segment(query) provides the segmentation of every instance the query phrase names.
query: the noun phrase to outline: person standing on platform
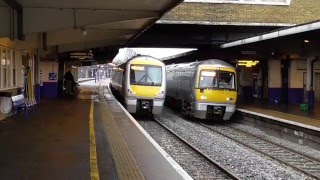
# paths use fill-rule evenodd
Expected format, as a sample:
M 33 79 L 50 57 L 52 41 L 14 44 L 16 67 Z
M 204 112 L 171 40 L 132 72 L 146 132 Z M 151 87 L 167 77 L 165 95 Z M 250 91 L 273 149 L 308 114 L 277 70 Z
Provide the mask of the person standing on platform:
M 69 70 L 65 73 L 64 77 L 65 81 L 66 93 L 65 91 L 66 95 L 72 95 L 72 91 L 74 79 L 72 74 L 70 70 Z

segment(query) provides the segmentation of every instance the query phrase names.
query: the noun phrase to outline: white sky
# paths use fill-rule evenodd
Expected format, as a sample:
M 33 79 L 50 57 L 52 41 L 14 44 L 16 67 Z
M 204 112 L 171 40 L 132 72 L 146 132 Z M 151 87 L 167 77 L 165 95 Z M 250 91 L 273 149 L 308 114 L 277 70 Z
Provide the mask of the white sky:
M 123 59 L 127 59 L 126 54 L 127 51 L 128 53 L 128 49 L 129 49 L 133 50 L 136 54 L 144 55 L 148 55 L 156 58 L 162 60 L 160 59 L 165 58 L 171 56 L 176 55 L 187 52 L 192 51 L 197 49 L 178 48 L 122 48 L 118 50 L 120 51 L 119 52 L 114 59 L 114 61 L 118 61 Z

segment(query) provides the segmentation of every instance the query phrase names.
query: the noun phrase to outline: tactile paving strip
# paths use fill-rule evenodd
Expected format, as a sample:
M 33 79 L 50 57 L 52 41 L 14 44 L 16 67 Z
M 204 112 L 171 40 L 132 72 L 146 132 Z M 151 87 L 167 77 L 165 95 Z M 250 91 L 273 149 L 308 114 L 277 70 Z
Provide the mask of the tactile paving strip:
M 145 179 L 138 165 L 130 151 L 127 145 L 121 135 L 112 115 L 113 112 L 110 109 L 107 104 L 105 100 L 101 101 L 100 102 L 100 108 L 102 115 L 102 117 L 105 117 L 104 120 L 107 132 L 107 137 L 110 144 L 111 150 L 113 156 L 117 171 L 118 175 L 121 179 L 128 179 L 135 180 L 133 179 L 141 180 Z

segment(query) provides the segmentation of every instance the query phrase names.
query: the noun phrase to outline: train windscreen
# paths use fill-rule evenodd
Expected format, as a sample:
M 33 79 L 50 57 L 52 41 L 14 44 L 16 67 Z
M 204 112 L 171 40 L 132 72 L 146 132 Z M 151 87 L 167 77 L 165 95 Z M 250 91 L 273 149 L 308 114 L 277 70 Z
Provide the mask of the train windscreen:
M 142 65 L 131 65 L 130 70 L 130 84 L 133 85 L 137 85 L 156 86 L 160 86 L 162 83 L 162 67 L 160 66 Z
M 235 73 L 224 71 L 220 71 L 219 74 L 219 88 L 226 89 L 235 89 Z
M 201 72 L 199 84 L 199 88 L 212 88 L 231 89 L 235 89 L 235 74 L 231 72 L 223 71 L 204 70 L 201 71 Z
M 215 88 L 219 87 L 217 85 L 217 73 L 216 71 L 202 70 L 201 72 L 199 84 L 199 88 Z

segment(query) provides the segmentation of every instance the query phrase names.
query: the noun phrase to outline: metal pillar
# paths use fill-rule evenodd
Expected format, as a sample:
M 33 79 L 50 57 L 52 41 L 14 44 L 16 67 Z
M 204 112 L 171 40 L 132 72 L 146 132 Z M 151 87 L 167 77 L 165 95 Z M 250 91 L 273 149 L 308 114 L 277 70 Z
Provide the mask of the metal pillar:
M 35 85 L 35 98 L 38 103 L 40 102 L 40 92 L 41 94 L 40 89 L 40 53 L 38 48 L 37 51 L 35 60 L 34 67 L 35 71 L 34 69 Z
M 308 59 L 307 57 L 307 89 L 306 87 L 307 93 L 307 100 L 306 98 L 307 103 L 311 108 L 314 107 L 314 90 L 313 86 L 314 82 L 313 78 L 314 76 L 314 63 L 320 59 L 318 57 L 314 58 L 313 57 L 309 57 Z
M 17 35 L 19 40 L 24 40 L 25 38 L 23 32 L 23 9 L 21 4 L 15 0 L 3 0 L 4 4 L 5 3 L 10 7 L 15 10 L 16 10 L 17 14 Z M 14 16 L 14 13 L 13 14 Z M 14 18 L 13 19 L 14 21 Z

